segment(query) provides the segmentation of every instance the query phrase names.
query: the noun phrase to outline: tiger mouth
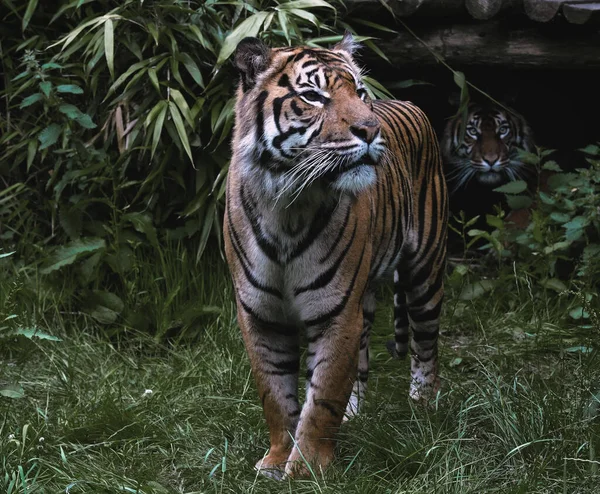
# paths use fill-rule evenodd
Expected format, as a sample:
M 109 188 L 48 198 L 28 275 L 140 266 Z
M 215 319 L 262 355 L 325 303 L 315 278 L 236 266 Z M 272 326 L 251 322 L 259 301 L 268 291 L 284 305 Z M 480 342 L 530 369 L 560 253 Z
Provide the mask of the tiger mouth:
M 343 174 L 351 171 L 361 166 L 375 167 L 377 163 L 371 156 L 366 155 L 358 159 L 348 163 L 344 163 L 339 165 L 325 175 L 325 178 L 329 180 L 334 180 Z

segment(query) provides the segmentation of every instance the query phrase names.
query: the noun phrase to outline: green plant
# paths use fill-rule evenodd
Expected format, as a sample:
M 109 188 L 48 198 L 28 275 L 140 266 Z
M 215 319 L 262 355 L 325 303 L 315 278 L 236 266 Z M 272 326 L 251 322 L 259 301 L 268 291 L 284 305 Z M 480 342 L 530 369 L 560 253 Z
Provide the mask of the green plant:
M 0 178 L 5 187 L 0 193 L 0 240 L 59 284 L 66 276 L 81 288 L 75 296 L 85 309 L 109 323 L 124 313 L 125 284 L 136 263 L 136 256 L 161 258 L 160 244 L 182 240 L 194 245 L 196 263 L 209 245 L 220 246 L 222 207 L 229 156 L 236 77 L 228 60 L 240 38 L 257 35 L 273 45 L 299 44 L 326 45 L 336 42 L 352 23 L 374 29 L 386 29 L 359 19 L 343 18 L 343 3 L 309 0 L 234 2 L 178 0 L 61 0 L 51 5 L 33 0 L 22 3 L 2 0 L 0 14 L 11 28 L 0 44 L 4 88 L 1 94 L 5 111 L 0 113 Z M 372 96 L 387 97 L 385 89 L 372 78 L 367 78 Z M 369 37 L 357 37 L 383 56 Z
M 509 261 L 516 264 L 519 270 L 525 270 L 539 286 L 560 293 L 575 295 L 574 300 L 579 301 L 568 313 L 573 320 L 588 319 L 594 307 L 598 307 L 597 282 L 600 271 L 598 256 L 600 252 L 600 146 L 591 145 L 580 151 L 586 154 L 589 167 L 566 172 L 551 158 L 552 150 L 539 150 L 538 154 L 523 152 L 521 158 L 538 169 L 538 176 L 544 178 L 544 184 L 535 191 L 529 191 L 525 182 L 516 180 L 494 190 L 505 194 L 508 206 L 514 210 L 527 211 L 528 223 L 524 228 L 514 228 L 503 212 L 493 215 L 487 215 L 486 221 L 491 230 L 470 230 L 465 233 L 472 238 L 469 244 L 482 239 L 488 242 L 480 248 L 489 251 L 501 262 Z M 571 285 L 567 286 L 566 280 L 571 280 Z

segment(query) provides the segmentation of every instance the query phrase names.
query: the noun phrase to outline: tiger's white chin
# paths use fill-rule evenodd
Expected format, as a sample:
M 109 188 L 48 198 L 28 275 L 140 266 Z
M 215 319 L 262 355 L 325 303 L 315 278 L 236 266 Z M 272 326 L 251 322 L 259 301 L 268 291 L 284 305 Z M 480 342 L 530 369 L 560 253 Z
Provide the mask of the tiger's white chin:
M 497 186 L 501 185 L 505 178 L 503 174 L 493 171 L 489 171 L 484 173 L 480 173 L 477 175 L 477 179 L 482 185 L 493 186 Z
M 336 190 L 342 192 L 347 192 L 357 194 L 367 189 L 376 183 L 376 173 L 375 168 L 371 165 L 364 164 L 356 166 L 349 170 L 341 174 L 331 183 L 331 187 Z

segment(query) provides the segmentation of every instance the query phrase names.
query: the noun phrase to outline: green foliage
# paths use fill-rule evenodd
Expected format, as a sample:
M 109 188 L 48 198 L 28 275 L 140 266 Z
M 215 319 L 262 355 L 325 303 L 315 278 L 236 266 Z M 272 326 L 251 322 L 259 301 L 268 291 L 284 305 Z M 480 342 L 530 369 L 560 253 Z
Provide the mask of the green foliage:
M 3 110 L 0 114 L 0 242 L 16 248 L 19 256 L 34 261 L 45 275 L 54 276 L 74 271 L 76 284 L 88 292 L 121 290 L 133 266 L 132 253 L 161 257 L 157 246 L 169 240 L 194 239 L 196 261 L 202 256 L 208 245 L 219 246 L 223 202 L 233 121 L 234 87 L 237 79 L 228 61 L 240 38 L 256 34 L 272 45 L 298 44 L 327 45 L 341 39 L 341 33 L 362 20 L 343 19 L 340 1 L 306 0 L 235 2 L 172 0 L 114 0 L 41 2 L 1 0 L 1 14 L 8 29 L 0 47 L 4 71 Z M 387 97 L 386 89 L 369 78 L 372 96 Z M 117 304 L 101 305 L 104 309 L 119 313 Z M 356 37 L 376 49 L 370 37 Z M 370 29 L 386 29 L 369 22 Z
M 534 193 L 527 191 L 525 182 L 515 180 L 495 190 L 504 193 L 508 204 L 513 210 L 529 209 L 529 222 L 524 229 L 512 227 L 510 221 L 502 212 L 485 217 L 487 223 L 492 231 L 466 229 L 466 234 L 471 237 L 467 247 L 482 239 L 487 241 L 481 250 L 490 250 L 500 262 L 509 261 L 515 264 L 514 269 L 527 272 L 540 287 L 559 293 L 573 296 L 575 306 L 568 312 L 572 320 L 587 319 L 593 315 L 592 307 L 598 307 L 598 282 L 600 269 L 600 147 L 592 145 L 582 150 L 587 156 L 589 167 L 566 172 L 554 161 L 550 159 L 553 150 L 539 150 L 538 154 L 523 153 L 521 159 L 538 168 L 541 177 L 547 177 L 545 186 Z

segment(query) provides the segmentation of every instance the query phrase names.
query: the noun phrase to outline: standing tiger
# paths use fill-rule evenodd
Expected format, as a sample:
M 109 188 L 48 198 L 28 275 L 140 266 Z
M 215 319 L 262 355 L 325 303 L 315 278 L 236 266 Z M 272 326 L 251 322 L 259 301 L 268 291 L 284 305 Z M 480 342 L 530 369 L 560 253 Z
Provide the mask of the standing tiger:
M 466 113 L 466 125 L 463 126 L 463 115 L 457 115 L 448 121 L 441 142 L 441 146 L 448 182 L 454 192 L 462 191 L 473 179 L 477 188 L 485 188 L 487 192 L 509 181 L 522 179 L 527 180 L 531 178 L 533 170 L 519 159 L 518 148 L 531 152 L 535 149 L 530 128 L 525 119 L 511 110 L 510 112 L 497 105 L 470 103 Z
M 246 38 L 237 46 L 234 62 L 241 75 L 236 102 L 232 160 L 228 175 L 224 232 L 226 255 L 233 280 L 240 326 L 270 434 L 270 453 L 256 464 L 256 469 L 273 478 L 308 475 L 305 461 L 317 469 L 326 467 L 333 459 L 334 439 L 346 412 L 349 417 L 359 410 L 367 384 L 370 330 L 375 316 L 375 282 L 393 273 L 395 284 L 395 350 L 400 356 L 408 353 L 409 325 L 413 328 L 410 396 L 417 401 L 434 393 L 439 389 L 437 345 L 446 250 L 447 194 L 436 136 L 427 118 L 416 106 L 402 101 L 371 101 L 352 56 L 355 45 L 350 34 L 331 49 L 300 47 L 271 49 L 255 38 Z M 302 331 L 308 343 L 305 404 L 301 407 L 298 400 L 299 342 Z

